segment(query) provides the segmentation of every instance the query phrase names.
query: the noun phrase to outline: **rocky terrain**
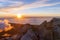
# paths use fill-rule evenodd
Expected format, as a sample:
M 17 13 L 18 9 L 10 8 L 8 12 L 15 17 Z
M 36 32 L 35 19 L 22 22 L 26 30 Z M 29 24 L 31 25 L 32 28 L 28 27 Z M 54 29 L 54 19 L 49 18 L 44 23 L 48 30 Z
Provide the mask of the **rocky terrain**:
M 0 32 L 0 40 L 60 40 L 60 18 L 54 18 L 48 22 L 46 21 L 43 22 L 39 25 L 32 25 L 28 23 L 26 24 L 22 24 L 10 23 L 13 28 L 12 29 L 8 31 L 4 31 Z

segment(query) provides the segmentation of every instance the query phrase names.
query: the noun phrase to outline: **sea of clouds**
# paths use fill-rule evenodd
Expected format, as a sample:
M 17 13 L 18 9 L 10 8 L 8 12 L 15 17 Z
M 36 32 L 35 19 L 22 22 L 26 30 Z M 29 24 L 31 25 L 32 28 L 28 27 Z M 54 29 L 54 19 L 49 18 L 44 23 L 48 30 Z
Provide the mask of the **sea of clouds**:
M 9 23 L 9 21 L 5 19 L 6 20 L 0 20 L 0 32 L 5 31 L 11 30 L 13 28 Z

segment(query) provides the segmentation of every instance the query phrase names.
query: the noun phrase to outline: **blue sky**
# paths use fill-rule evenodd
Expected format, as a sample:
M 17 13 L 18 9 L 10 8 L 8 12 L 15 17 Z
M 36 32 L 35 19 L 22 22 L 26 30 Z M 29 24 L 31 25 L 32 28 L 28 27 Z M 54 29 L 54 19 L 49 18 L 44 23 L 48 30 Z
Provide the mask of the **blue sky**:
M 8 14 L 22 14 L 30 16 L 60 16 L 60 0 L 0 0 L 0 15 L 3 14 L 3 15 Z

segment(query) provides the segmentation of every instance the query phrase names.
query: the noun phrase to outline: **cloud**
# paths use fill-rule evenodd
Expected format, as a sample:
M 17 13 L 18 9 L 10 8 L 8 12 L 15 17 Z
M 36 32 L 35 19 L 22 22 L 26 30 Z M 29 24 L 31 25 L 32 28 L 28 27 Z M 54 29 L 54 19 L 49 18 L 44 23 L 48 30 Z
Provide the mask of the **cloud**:
M 14 13 L 20 10 L 23 10 L 28 9 L 41 7 L 52 6 L 59 4 L 60 4 L 60 2 L 50 3 L 45 3 L 51 0 L 38 0 L 34 2 L 29 4 L 24 4 L 23 2 L 21 3 L 14 1 L 16 2 L 11 1 L 9 1 L 13 4 L 8 6 L 10 7 L 4 8 L 3 7 L 0 11 L 9 12 L 10 13 Z M 18 4 L 18 5 L 17 6 L 17 4 Z M 15 5 L 16 5 L 16 6 L 15 7 Z
M 23 2 L 19 1 L 15 1 L 9 0 L 0 0 L 0 8 L 4 8 L 11 7 L 15 7 L 23 5 Z
M 2 30 L 7 31 L 12 29 L 13 28 L 9 23 L 9 21 L 5 19 L 4 21 L 0 20 L 0 32 L 2 32 Z
M 10 1 L 8 2 L 12 3 L 8 6 L 11 7 L 16 7 L 24 5 L 23 4 L 23 2 L 18 2 L 14 1 L 16 2 Z
M 42 7 L 49 6 L 53 6 L 59 4 L 60 4 L 60 2 L 54 3 L 46 4 L 43 2 L 44 3 L 39 2 L 35 2 L 35 3 L 30 4 L 22 6 L 22 7 L 19 8 L 22 9 L 26 9 L 35 8 Z

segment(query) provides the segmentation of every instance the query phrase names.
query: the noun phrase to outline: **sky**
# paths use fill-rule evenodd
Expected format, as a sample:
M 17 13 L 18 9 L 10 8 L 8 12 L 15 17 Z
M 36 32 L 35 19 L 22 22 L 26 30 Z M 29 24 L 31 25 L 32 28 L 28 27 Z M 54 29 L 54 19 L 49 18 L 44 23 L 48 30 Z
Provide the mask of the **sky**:
M 60 0 L 0 0 L 0 16 L 12 16 L 18 14 L 22 14 L 28 16 L 60 16 Z

